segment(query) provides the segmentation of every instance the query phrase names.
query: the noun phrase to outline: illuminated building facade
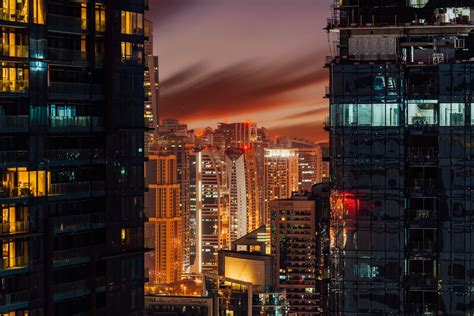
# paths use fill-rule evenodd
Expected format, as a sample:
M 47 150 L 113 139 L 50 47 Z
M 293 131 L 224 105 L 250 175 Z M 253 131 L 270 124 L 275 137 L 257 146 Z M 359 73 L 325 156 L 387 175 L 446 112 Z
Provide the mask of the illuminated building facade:
M 195 153 L 196 169 L 196 226 L 196 252 L 193 269 L 196 273 L 209 272 L 215 272 L 217 267 L 217 255 L 219 250 L 224 249 L 230 249 L 231 244 L 230 235 L 230 213 L 229 194 L 227 184 L 226 166 L 224 161 L 221 157 L 220 151 L 214 147 L 207 147 Z
M 322 167 L 323 161 L 322 150 L 321 146 L 315 144 L 308 140 L 300 139 L 290 138 L 279 140 L 278 142 L 280 146 L 287 148 L 295 149 L 298 154 L 298 189 L 301 191 L 311 191 L 312 186 L 317 183 L 321 183 L 322 179 L 323 165 Z
M 265 223 L 269 223 L 270 221 L 269 203 L 273 200 L 287 198 L 291 196 L 292 192 L 298 191 L 298 155 L 295 149 L 288 149 L 274 148 L 276 149 L 264 148 L 264 170 L 265 216 Z
M 191 132 L 187 130 L 187 125 L 181 124 L 178 120 L 170 119 L 164 119 L 158 128 L 158 138 L 150 152 L 176 156 L 177 162 L 177 179 L 180 186 L 180 206 L 183 223 L 182 227 L 183 237 L 183 257 L 183 271 L 186 276 L 190 268 L 190 253 L 193 228 L 189 225 L 192 221 L 192 215 L 190 211 L 190 165 L 190 156 L 194 149 L 195 140 Z
M 232 242 L 239 238 L 247 233 L 247 224 L 248 220 L 247 205 L 247 186 L 246 175 L 245 150 L 241 149 L 227 149 L 225 152 L 225 157 L 226 173 L 229 195 L 229 219 L 230 241 Z
M 328 61 L 331 84 L 329 91 L 330 97 L 331 185 L 331 252 L 333 257 L 332 276 L 332 314 L 357 315 L 385 314 L 402 315 L 468 315 L 474 313 L 473 298 L 470 281 L 473 272 L 472 255 L 474 232 L 472 228 L 472 136 L 474 120 L 472 59 L 474 55 L 473 19 L 474 5 L 471 1 L 404 1 L 360 1 L 344 0 L 336 5 L 328 29 L 337 28 L 340 49 L 336 57 Z
M 166 156 L 150 155 L 146 164 L 146 177 L 148 190 L 145 194 L 145 204 L 146 214 L 149 220 L 145 225 L 146 243 L 147 248 L 155 249 L 154 251 L 145 255 L 146 265 L 150 272 L 150 284 L 170 284 L 175 283 L 181 280 L 183 269 L 182 265 L 183 247 L 182 219 L 180 207 L 180 186 L 177 181 L 177 160 L 175 156 Z
M 308 191 L 294 193 L 289 199 L 274 200 L 270 202 L 271 220 L 271 252 L 275 260 L 275 286 L 281 290 L 285 290 L 289 306 L 289 312 L 298 315 L 319 315 L 321 311 L 321 304 L 320 291 L 321 287 L 320 268 L 320 257 L 318 253 L 316 209 L 316 204 Z
M 153 25 L 151 21 L 145 19 L 145 33 L 146 39 L 144 47 L 145 55 L 145 69 L 144 78 L 145 100 L 144 106 L 145 108 L 145 121 L 146 125 L 149 129 L 145 134 L 145 139 L 146 149 L 148 150 L 155 140 L 157 135 L 157 128 L 160 121 L 159 116 L 159 72 L 158 57 L 153 55 Z
M 143 179 L 144 146 L 143 105 L 143 17 L 146 1 L 74 1 L 16 0 L 2 2 L 0 13 L 1 34 L 0 129 L 0 192 L 2 257 L 0 271 L 2 288 L 0 298 L 0 314 L 5 315 L 121 315 L 141 315 L 143 311 L 144 262 L 143 229 L 144 224 L 143 203 L 144 186 Z
M 226 148 L 245 148 L 243 149 L 251 148 L 252 144 L 257 141 L 257 126 L 255 123 L 247 122 L 240 122 L 236 123 L 219 123 L 218 128 L 214 131 L 218 134 L 222 134 L 224 138 Z
M 261 201 L 263 201 L 263 191 L 259 182 L 260 166 L 257 160 L 257 154 L 255 149 L 248 149 L 244 151 L 244 153 L 246 190 L 247 221 L 246 226 L 247 226 L 246 231 L 249 232 L 254 231 L 262 225 L 261 214 L 262 212 Z

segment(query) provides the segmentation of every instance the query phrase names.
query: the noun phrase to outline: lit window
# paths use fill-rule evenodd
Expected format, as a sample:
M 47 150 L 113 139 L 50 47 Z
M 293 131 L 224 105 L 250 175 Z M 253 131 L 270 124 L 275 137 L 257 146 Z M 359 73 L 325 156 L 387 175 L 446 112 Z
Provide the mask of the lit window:
M 464 126 L 464 121 L 465 115 L 464 117 L 465 109 L 464 111 L 465 105 L 462 103 L 440 103 L 440 126 Z
M 136 35 L 143 35 L 143 14 L 139 13 L 132 12 L 126 11 L 122 11 L 121 14 L 121 33 L 123 34 Z

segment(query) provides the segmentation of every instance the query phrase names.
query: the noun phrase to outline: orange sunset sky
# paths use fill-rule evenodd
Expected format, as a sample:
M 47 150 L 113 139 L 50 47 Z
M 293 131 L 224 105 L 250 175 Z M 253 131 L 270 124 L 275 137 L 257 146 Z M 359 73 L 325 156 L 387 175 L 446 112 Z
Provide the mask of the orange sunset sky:
M 329 54 L 328 36 L 324 29 L 329 11 L 329 0 L 150 0 L 150 10 L 147 16 L 154 24 L 154 48 L 160 59 L 161 118 L 178 118 L 192 128 L 216 127 L 217 123 L 250 120 L 270 129 L 271 134 L 304 137 L 319 141 L 327 140 L 322 123 L 328 111 L 327 100 L 323 99 L 324 88 L 327 84 L 327 70 L 323 68 L 325 56 Z

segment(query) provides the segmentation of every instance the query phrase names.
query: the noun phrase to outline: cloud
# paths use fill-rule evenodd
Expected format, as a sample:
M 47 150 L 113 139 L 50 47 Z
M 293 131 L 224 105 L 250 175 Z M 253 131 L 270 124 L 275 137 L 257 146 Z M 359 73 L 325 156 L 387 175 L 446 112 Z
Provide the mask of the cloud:
M 294 114 L 282 117 L 277 120 L 291 120 L 295 119 L 306 118 L 309 116 L 319 116 L 328 112 L 328 110 L 327 105 L 326 107 L 318 108 L 317 108 L 313 110 L 301 112 Z
M 291 92 L 316 85 L 326 80 L 326 72 L 321 66 L 321 54 L 316 52 L 306 55 L 297 57 L 292 61 L 285 64 L 263 64 L 257 61 L 249 61 L 238 63 L 216 71 L 205 71 L 206 67 L 202 64 L 197 64 L 190 66 L 162 81 L 160 85 L 161 103 L 161 118 L 171 117 L 186 120 L 191 120 L 219 118 L 226 116 L 265 110 L 281 107 L 301 100 L 304 96 L 291 95 Z
M 149 10 L 147 13 L 147 17 L 156 21 L 157 22 L 162 23 L 166 20 L 183 11 L 194 6 L 198 0 L 149 0 Z

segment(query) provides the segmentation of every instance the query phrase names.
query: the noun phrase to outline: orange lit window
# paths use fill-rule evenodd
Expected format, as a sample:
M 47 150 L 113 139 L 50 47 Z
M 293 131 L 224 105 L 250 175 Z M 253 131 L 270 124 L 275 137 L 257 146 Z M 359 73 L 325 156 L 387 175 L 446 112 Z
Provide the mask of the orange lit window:
M 122 11 L 121 14 L 121 33 L 123 34 L 136 35 L 143 35 L 143 14 L 139 13 L 132 12 L 126 11 Z
M 36 24 L 45 24 L 44 7 L 44 0 L 33 0 L 33 22 Z

